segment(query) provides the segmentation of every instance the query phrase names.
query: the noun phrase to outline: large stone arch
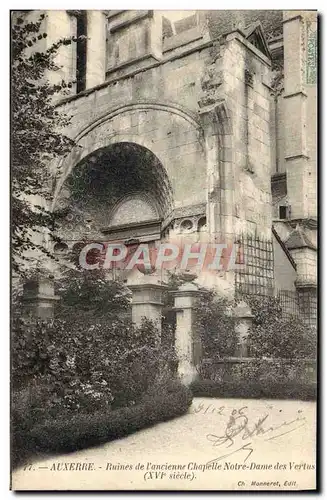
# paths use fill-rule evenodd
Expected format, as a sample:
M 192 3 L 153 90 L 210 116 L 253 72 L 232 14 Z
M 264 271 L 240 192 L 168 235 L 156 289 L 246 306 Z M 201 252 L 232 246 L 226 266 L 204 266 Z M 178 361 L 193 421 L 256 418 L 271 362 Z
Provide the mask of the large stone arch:
M 69 241 L 82 238 L 98 238 L 107 233 L 107 228 L 121 225 L 140 224 L 146 221 L 162 221 L 171 214 L 173 207 L 173 195 L 170 181 L 164 168 L 156 156 L 148 149 L 133 142 L 114 142 L 108 146 L 97 149 L 80 160 L 70 172 L 64 183 L 55 203 L 54 208 L 61 221 L 59 224 L 60 236 Z M 117 210 L 125 206 L 117 218 Z M 127 220 L 128 210 L 130 221 Z
M 206 205 L 207 231 L 215 238 L 233 237 L 236 213 L 235 202 L 235 154 L 233 146 L 233 130 L 231 113 L 226 98 L 222 98 L 209 106 L 200 106 L 199 112 L 196 114 L 174 103 L 142 102 L 135 102 L 109 108 L 106 112 L 83 128 L 74 138 L 77 146 L 63 161 L 59 167 L 61 174 L 57 182 L 54 195 L 53 208 L 65 180 L 74 167 L 84 158 L 97 150 L 118 143 L 127 142 L 137 144 L 153 152 L 162 165 L 172 186 L 173 204 L 172 208 L 182 208 L 187 205 Z
M 82 129 L 74 139 L 77 145 L 74 149 L 59 165 L 60 176 L 57 180 L 53 202 L 53 209 L 60 191 L 65 181 L 73 169 L 82 159 L 96 151 L 117 143 L 127 142 L 137 144 L 151 151 L 158 159 L 165 169 L 173 187 L 175 203 L 177 207 L 194 203 L 206 201 L 206 167 L 204 137 L 204 132 L 199 117 L 193 113 L 175 104 L 151 102 L 136 102 L 114 107 Z M 185 178 L 188 178 L 188 189 L 185 189 Z

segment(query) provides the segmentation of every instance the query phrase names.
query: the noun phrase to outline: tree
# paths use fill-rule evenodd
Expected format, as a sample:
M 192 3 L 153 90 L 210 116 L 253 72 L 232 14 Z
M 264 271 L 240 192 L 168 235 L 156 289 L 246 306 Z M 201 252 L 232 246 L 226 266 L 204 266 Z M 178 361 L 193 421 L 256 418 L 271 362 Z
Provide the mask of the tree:
M 41 252 L 51 258 L 52 256 L 44 241 L 45 233 L 54 238 L 56 221 L 54 216 L 49 209 L 53 183 L 49 167 L 50 162 L 67 154 L 73 146 L 73 141 L 61 131 L 69 124 L 69 117 L 58 110 L 54 104 L 54 96 L 64 92 L 72 86 L 72 82 L 62 81 L 53 85 L 47 79 L 47 73 L 60 69 L 54 61 L 60 47 L 75 42 L 75 38 L 64 38 L 53 44 L 43 52 L 39 51 L 40 45 L 48 36 L 41 28 L 46 15 L 41 14 L 36 22 L 29 21 L 26 12 L 20 13 L 16 11 L 12 17 L 12 41 L 11 45 L 12 63 L 11 92 L 11 153 L 12 195 L 11 216 L 12 238 L 12 264 L 14 273 L 24 275 L 27 261 L 35 260 L 35 252 Z M 42 238 L 36 238 L 38 233 Z
M 90 323 L 92 325 L 96 322 L 105 321 L 103 322 L 114 321 L 123 316 L 127 316 L 130 309 L 130 292 L 122 282 L 113 280 L 108 280 L 106 276 L 106 270 L 100 269 L 99 270 L 67 269 L 56 285 L 57 289 L 56 291 L 61 298 L 58 307 L 58 315 L 64 318 L 70 317 L 73 322 L 80 322 L 84 324 Z

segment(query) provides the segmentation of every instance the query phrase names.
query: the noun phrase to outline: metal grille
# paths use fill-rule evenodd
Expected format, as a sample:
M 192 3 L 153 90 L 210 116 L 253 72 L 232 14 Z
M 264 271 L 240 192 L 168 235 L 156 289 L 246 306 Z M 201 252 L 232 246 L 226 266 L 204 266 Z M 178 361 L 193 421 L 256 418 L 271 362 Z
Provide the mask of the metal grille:
M 302 316 L 305 322 L 311 327 L 317 328 L 317 293 L 316 288 L 310 288 L 304 289 L 299 290 L 298 294 L 299 300 L 299 305 Z
M 275 293 L 280 302 L 282 310 L 284 316 L 290 316 L 301 317 L 301 313 L 299 303 L 299 296 L 297 291 L 284 290 L 279 290 Z
M 240 249 L 237 263 L 242 264 L 242 268 L 235 271 L 235 287 L 236 297 L 245 294 L 264 296 L 274 296 L 278 297 L 282 308 L 282 313 L 284 317 L 288 317 L 293 316 L 302 318 L 309 326 L 316 327 L 317 317 L 317 298 L 316 289 L 312 287 L 302 288 L 295 291 L 285 290 L 274 290 L 274 258 L 272 241 L 263 239 L 256 235 L 246 235 L 242 234 L 237 241 Z
M 317 298 L 316 289 L 311 289 L 297 291 L 283 290 L 276 290 L 274 294 L 270 294 L 278 298 L 282 309 L 282 317 L 286 319 L 291 317 L 295 317 L 301 319 L 309 326 L 315 328 L 317 327 Z M 236 297 L 241 298 L 242 292 L 239 287 L 236 291 Z M 266 296 L 269 294 L 255 293 L 256 296 Z
M 273 244 L 271 240 L 262 239 L 257 235 L 241 235 L 237 242 L 240 248 L 239 263 L 243 264 L 243 268 L 235 271 L 235 287 L 238 292 L 248 294 L 269 295 L 273 295 L 274 277 Z

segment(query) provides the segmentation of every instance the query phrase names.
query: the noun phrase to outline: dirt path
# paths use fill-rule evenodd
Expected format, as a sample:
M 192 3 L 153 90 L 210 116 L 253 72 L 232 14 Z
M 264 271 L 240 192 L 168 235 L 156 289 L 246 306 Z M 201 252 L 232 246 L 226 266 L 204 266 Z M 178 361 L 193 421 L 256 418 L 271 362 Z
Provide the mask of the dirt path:
M 253 481 L 274 482 L 267 489 L 276 489 L 286 487 L 290 489 L 313 488 L 315 484 L 315 471 L 309 468 L 315 463 L 315 406 L 314 402 L 235 400 L 229 399 L 195 398 L 188 414 L 174 420 L 157 425 L 116 441 L 98 447 L 47 459 L 31 464 L 31 470 L 18 469 L 13 475 L 13 489 L 56 489 L 60 490 L 83 489 L 246 489 L 260 489 Z M 81 468 L 85 470 L 68 470 Z M 289 485 L 284 482 L 295 483 Z

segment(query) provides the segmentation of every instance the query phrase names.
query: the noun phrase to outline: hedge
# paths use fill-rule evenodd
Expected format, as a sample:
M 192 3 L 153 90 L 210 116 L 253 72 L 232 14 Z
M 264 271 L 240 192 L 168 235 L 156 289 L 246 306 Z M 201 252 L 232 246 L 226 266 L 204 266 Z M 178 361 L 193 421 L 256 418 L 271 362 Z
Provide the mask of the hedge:
M 317 390 L 317 383 L 305 383 L 294 381 L 286 381 L 282 383 L 278 382 L 274 383 L 270 381 L 267 384 L 262 381 L 233 381 L 196 380 L 191 384 L 190 388 L 194 397 L 238 398 L 251 399 L 263 398 L 270 399 L 295 399 L 307 401 L 312 400 L 316 400 Z
M 59 418 L 34 425 L 24 436 L 24 443 L 25 451 L 34 452 L 55 452 L 66 453 L 89 447 L 95 446 L 115 439 L 123 437 L 147 427 L 185 414 L 192 402 L 192 396 L 190 391 L 180 383 L 176 383 L 175 388 L 156 395 L 148 395 L 137 405 L 106 412 L 97 412 L 93 414 L 82 414 L 66 418 Z

